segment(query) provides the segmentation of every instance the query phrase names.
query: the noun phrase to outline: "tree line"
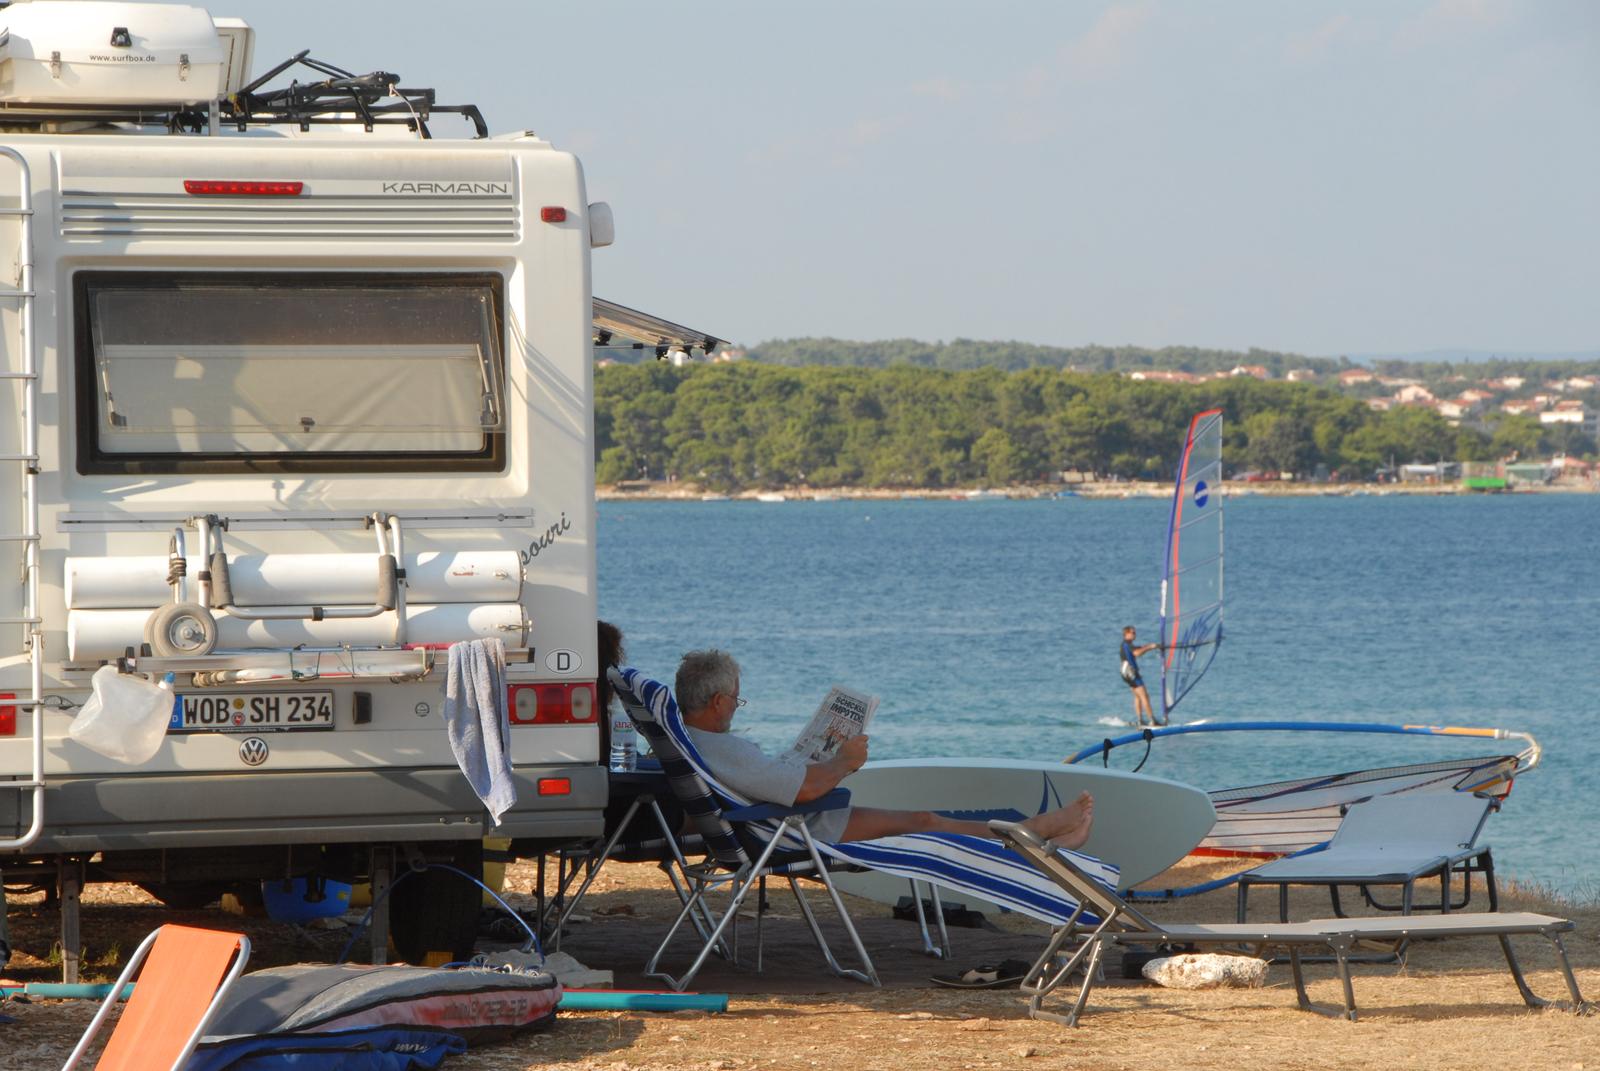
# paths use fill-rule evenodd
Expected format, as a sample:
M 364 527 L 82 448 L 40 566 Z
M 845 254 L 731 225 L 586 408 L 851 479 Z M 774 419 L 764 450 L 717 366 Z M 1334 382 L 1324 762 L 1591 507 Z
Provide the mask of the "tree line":
M 1104 476 L 1167 479 L 1173 471 L 1190 416 L 1216 406 L 1225 412 L 1224 464 L 1231 475 L 1250 469 L 1308 475 L 1321 468 L 1347 478 L 1366 478 L 1388 464 L 1595 453 L 1595 444 L 1570 425 L 1549 427 L 1528 416 L 1502 416 L 1486 427 L 1453 427 L 1431 409 L 1400 405 L 1382 413 L 1328 388 L 1240 377 L 1187 385 L 1132 380 L 1120 375 L 1034 367 L 1010 373 L 993 367 L 954 372 L 899 363 L 882 368 L 784 367 L 748 361 L 677 366 L 656 362 L 596 369 L 597 481 L 608 484 L 629 480 L 685 479 L 719 491 L 800 486 L 949 487 L 1047 482 L 1070 470 Z
M 902 364 L 953 371 L 989 367 L 1010 371 L 1039 367 L 1084 371 L 1131 372 L 1145 370 L 1185 371 L 1199 375 L 1228 371 L 1240 365 L 1262 365 L 1271 377 L 1281 379 L 1291 370 L 1306 369 L 1325 377 L 1360 366 L 1346 357 L 1328 358 L 1252 348 L 1244 351 L 1178 346 L 1157 348 L 1093 345 L 1074 347 L 1045 346 L 1012 341 L 979 341 L 964 339 L 935 342 L 907 339 L 856 341 L 827 338 L 769 340 L 750 347 L 747 356 L 762 363 L 796 366 L 886 367 Z M 1367 367 L 1385 376 L 1414 378 L 1427 383 L 1443 383 L 1456 376 L 1477 380 L 1516 375 L 1534 383 L 1580 375 L 1600 374 L 1600 360 L 1539 360 L 1523 358 L 1496 358 L 1473 362 L 1376 360 Z

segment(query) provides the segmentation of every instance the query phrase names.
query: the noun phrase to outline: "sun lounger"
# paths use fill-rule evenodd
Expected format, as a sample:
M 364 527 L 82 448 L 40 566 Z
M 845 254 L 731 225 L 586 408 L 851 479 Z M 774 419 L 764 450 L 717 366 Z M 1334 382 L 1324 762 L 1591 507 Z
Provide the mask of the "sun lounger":
M 184 1065 L 249 958 L 250 940 L 242 934 L 168 924 L 151 933 L 135 951 L 62 1069 L 71 1071 L 85 1055 L 114 1004 L 137 973 L 138 983 L 95 1066 L 98 1071 L 153 1071 L 170 1068 L 175 1071 Z
M 814 841 L 803 821 L 808 814 L 847 805 L 849 792 L 837 788 L 825 798 L 793 808 L 749 801 L 718 782 L 697 751 L 682 724 L 680 713 L 668 687 L 629 668 L 610 672 L 618 697 L 662 764 L 676 797 L 703 837 L 709 854 L 706 864 L 687 868 L 694 887 L 690 900 L 647 965 L 646 973 L 678 989 L 687 987 L 708 956 L 719 945 L 746 895 L 768 875 L 786 878 L 833 973 L 877 985 L 877 974 L 828 872 L 844 867 L 864 867 L 910 879 L 919 916 L 923 913 L 916 881 L 971 892 L 1004 907 L 1056 924 L 1081 913 L 1078 902 L 1020 858 L 990 839 L 946 834 L 917 834 L 841 844 Z M 730 902 L 686 974 L 673 978 L 656 968 L 682 924 L 704 903 L 707 891 L 724 886 L 730 889 Z M 862 966 L 860 970 L 842 969 L 831 952 L 797 883 L 801 877 L 822 883 L 841 920 Z M 1118 869 L 1086 855 L 1073 854 L 1083 871 L 1115 887 Z M 935 895 L 935 910 L 945 951 L 942 910 Z M 923 920 L 924 950 L 934 950 Z
M 1082 871 L 1070 857 L 1058 852 L 1026 828 L 1014 823 L 991 821 L 990 827 L 1034 866 L 1103 917 L 1092 930 L 1078 918 L 1058 928 L 1021 985 L 1030 996 L 1029 1017 L 1077 1025 L 1108 949 L 1115 945 L 1167 947 L 1245 947 L 1253 950 L 1282 949 L 1288 953 L 1300 1008 L 1354 1021 L 1357 1015 L 1350 969 L 1350 952 L 1358 941 L 1412 942 L 1452 937 L 1497 937 L 1521 996 L 1530 1007 L 1549 1004 L 1529 989 L 1509 939 L 1518 935 L 1541 935 L 1554 945 L 1574 1008 L 1585 1008 L 1560 935 L 1575 929 L 1572 921 L 1533 913 L 1477 913 L 1395 917 L 1318 919 L 1301 922 L 1162 926 Z M 1313 1005 L 1306 992 L 1301 957 L 1309 950 L 1334 956 L 1343 992 L 1343 1010 Z M 1044 1010 L 1042 1001 L 1076 972 L 1084 977 L 1074 1003 L 1066 1015 Z M 1070 956 L 1057 957 L 1066 943 L 1077 937 L 1084 941 Z
M 1477 843 L 1489 814 L 1499 806 L 1497 800 L 1465 791 L 1406 791 L 1353 803 L 1324 850 L 1279 859 L 1249 871 L 1239 877 L 1237 920 L 1243 923 L 1247 917 L 1249 890 L 1255 885 L 1276 885 L 1279 890 L 1279 921 L 1288 921 L 1288 890 L 1291 885 L 1322 885 L 1328 888 L 1335 916 L 1345 917 L 1339 887 L 1355 886 L 1371 908 L 1410 915 L 1414 910 L 1459 911 L 1471 902 L 1472 873 L 1484 874 L 1490 911 L 1499 910 L 1490 846 Z M 1432 904 L 1415 904 L 1414 892 L 1417 881 L 1437 877 L 1440 882 L 1440 900 Z M 1401 886 L 1400 904 L 1385 904 L 1372 896 L 1372 886 Z M 1462 877 L 1462 899 L 1452 904 L 1451 881 L 1453 873 Z

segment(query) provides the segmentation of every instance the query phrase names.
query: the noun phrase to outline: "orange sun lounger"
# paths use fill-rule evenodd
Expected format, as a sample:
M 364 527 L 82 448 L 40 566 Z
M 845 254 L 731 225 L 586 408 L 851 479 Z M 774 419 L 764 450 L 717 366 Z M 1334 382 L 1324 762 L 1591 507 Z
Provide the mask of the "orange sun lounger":
M 84 1056 L 121 993 L 137 973 L 137 985 L 95 1066 L 100 1071 L 178 1071 L 191 1054 L 218 1006 L 249 960 L 250 942 L 243 934 L 167 924 L 154 931 L 140 944 L 62 1069 L 70 1071 Z

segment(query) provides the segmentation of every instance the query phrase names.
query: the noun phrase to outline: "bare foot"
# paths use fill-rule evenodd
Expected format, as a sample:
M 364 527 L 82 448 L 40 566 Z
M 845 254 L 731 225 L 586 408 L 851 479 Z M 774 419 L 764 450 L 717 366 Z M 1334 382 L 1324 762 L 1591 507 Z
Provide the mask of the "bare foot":
M 1070 804 L 1027 820 L 1024 825 L 1045 839 L 1063 847 L 1075 848 L 1085 843 L 1092 825 L 1094 804 L 1092 795 L 1086 791 Z

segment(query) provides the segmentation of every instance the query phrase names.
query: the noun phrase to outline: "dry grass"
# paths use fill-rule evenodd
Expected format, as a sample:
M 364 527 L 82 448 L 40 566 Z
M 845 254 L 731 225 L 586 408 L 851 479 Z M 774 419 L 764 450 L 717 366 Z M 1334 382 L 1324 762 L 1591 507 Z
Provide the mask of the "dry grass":
M 792 905 L 774 891 L 767 929 L 768 973 L 711 968 L 701 988 L 734 994 L 728 1015 L 572 1012 L 551 1033 L 469 1053 L 445 1065 L 463 1071 L 521 1071 L 525 1069 L 689 1069 L 822 1068 L 857 1071 L 929 1062 L 942 1070 L 1012 1067 L 1138 1069 L 1177 1067 L 1234 1071 L 1242 1064 L 1288 1069 L 1381 1065 L 1390 1068 L 1496 1065 L 1571 1071 L 1600 1066 L 1600 1018 L 1523 1007 L 1494 941 L 1447 941 L 1417 947 L 1404 967 L 1376 965 L 1355 968 L 1362 1020 L 1353 1024 L 1299 1012 L 1285 967 L 1273 966 L 1266 989 L 1182 992 L 1113 981 L 1098 989 L 1083 1025 L 1076 1030 L 1028 1019 L 1016 991 L 959 992 L 918 985 L 927 974 L 947 969 L 914 954 L 909 925 L 882 919 L 882 907 L 858 902 L 856 911 L 887 983 L 881 991 L 832 979 L 794 932 Z M 618 968 L 620 985 L 627 983 L 675 905 L 658 873 L 649 867 L 611 865 L 584 906 L 591 920 L 573 928 L 565 948 L 592 966 Z M 0 1069 L 58 1066 L 92 1011 L 87 1001 L 4 1006 L 20 1022 L 0 1028 Z M 86 897 L 84 932 L 95 975 L 110 973 L 110 945 L 132 948 L 141 934 L 164 919 L 204 920 L 205 912 L 167 912 L 133 889 L 113 885 Z M 1554 904 L 1519 886 L 1502 897 L 1502 909 L 1559 912 L 1579 924 L 1566 943 L 1587 996 L 1600 993 L 1600 905 Z M 332 957 L 344 937 L 248 919 L 261 964 Z M 953 931 L 957 968 L 1038 946 L 1037 930 L 1009 916 L 990 929 Z M 13 933 L 24 952 L 11 973 L 41 980 L 54 976 L 45 957 L 54 922 L 36 904 L 14 906 Z M 1150 909 L 1159 919 L 1231 920 L 1234 900 L 1227 891 Z M 1553 957 L 1537 941 L 1518 944 L 1535 990 L 1547 996 L 1565 993 Z M 1337 1002 L 1339 989 L 1330 968 L 1311 968 L 1313 999 Z M 1326 898 L 1308 891 L 1291 901 L 1295 918 L 1326 914 Z M 520 899 L 531 892 L 532 866 L 513 866 L 507 886 Z M 1160 883 L 1198 881 L 1211 867 L 1188 863 Z M 1263 895 L 1254 917 L 1264 917 L 1270 906 Z

